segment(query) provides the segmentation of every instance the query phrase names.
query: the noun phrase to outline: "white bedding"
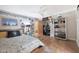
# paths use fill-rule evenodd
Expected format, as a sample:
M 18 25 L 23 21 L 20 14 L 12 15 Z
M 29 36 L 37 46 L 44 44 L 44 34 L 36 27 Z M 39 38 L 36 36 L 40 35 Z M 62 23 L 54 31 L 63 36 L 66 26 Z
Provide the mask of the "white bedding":
M 29 53 L 30 52 L 41 45 L 44 46 L 44 44 L 37 38 L 31 36 L 25 35 L 21 35 L 23 36 L 19 36 L 11 38 L 4 38 L 0 39 L 0 53 Z

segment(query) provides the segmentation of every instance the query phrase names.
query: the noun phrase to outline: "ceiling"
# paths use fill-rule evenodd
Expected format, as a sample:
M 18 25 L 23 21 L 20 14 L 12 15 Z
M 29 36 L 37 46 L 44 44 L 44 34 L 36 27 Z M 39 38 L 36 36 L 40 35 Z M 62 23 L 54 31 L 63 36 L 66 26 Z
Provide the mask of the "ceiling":
M 34 6 L 36 5 L 0 5 L 0 9 L 3 10 L 7 11 L 12 13 L 19 14 L 26 16 L 36 17 L 38 17 L 36 18 L 41 17 L 38 13 L 39 9 L 40 9 L 40 5 L 38 6 L 39 5 Z
M 40 15 L 41 13 L 43 17 L 49 16 L 57 14 L 59 14 L 71 11 L 76 10 L 76 5 L 51 5 L 49 6 L 41 6 L 43 7 L 39 10 L 41 10 L 40 13 Z
M 71 10 L 75 10 L 76 9 L 76 5 L 0 5 L 0 10 L 4 10 L 12 13 L 20 14 L 25 16 L 29 16 L 38 18 L 45 17 L 50 15 L 57 14 L 57 13 Z

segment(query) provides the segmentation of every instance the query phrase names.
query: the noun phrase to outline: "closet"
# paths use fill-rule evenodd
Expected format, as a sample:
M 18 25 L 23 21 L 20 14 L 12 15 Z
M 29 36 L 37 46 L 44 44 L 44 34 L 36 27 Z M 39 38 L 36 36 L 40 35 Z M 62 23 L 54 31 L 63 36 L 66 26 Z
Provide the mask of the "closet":
M 55 19 L 54 20 L 54 36 L 59 39 L 66 39 L 67 38 L 66 35 L 67 35 L 66 32 L 67 34 L 66 28 L 67 30 L 66 23 L 65 19 L 66 21 L 65 17 L 61 16 L 59 16 Z
M 59 16 L 55 18 L 54 18 L 51 16 L 43 18 L 42 22 L 43 20 L 43 35 L 44 35 L 57 38 L 58 39 L 66 39 L 67 36 L 66 35 L 67 31 L 66 33 L 66 23 L 65 19 L 66 21 L 65 17 L 61 16 Z
M 50 30 L 49 21 L 48 17 L 44 18 L 43 18 L 42 22 L 43 20 L 43 35 L 50 36 Z

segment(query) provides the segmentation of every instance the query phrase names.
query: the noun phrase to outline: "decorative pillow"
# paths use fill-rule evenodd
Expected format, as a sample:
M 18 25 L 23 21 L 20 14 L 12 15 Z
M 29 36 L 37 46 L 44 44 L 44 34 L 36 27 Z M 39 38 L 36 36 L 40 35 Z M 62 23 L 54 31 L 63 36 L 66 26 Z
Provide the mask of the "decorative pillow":
M 21 35 L 20 31 L 8 31 L 7 37 L 9 38 L 12 37 L 21 36 Z
M 7 32 L 0 32 L 0 38 L 6 38 L 7 36 Z

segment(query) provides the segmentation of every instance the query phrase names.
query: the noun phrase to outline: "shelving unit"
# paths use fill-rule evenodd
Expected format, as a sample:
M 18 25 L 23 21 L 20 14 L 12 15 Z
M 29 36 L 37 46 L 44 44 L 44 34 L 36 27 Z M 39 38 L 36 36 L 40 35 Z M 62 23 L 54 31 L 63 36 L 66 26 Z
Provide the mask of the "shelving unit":
M 59 16 L 55 18 L 51 16 L 48 17 L 44 18 L 43 19 L 43 25 L 44 27 L 43 28 L 44 34 L 42 34 L 48 36 L 53 37 L 59 39 L 61 39 L 66 40 L 67 38 L 67 29 L 66 31 L 67 27 L 66 24 L 67 26 L 65 17 L 61 16 Z M 49 27 L 47 26 L 45 25 L 48 24 L 49 26 L 50 27 L 48 28 L 45 27 Z M 49 32 L 45 30 L 51 30 Z M 46 35 L 49 34 L 51 35 Z
M 59 39 L 66 39 L 66 22 L 64 17 L 60 16 L 58 16 L 57 19 L 54 19 L 54 37 L 58 38 Z

